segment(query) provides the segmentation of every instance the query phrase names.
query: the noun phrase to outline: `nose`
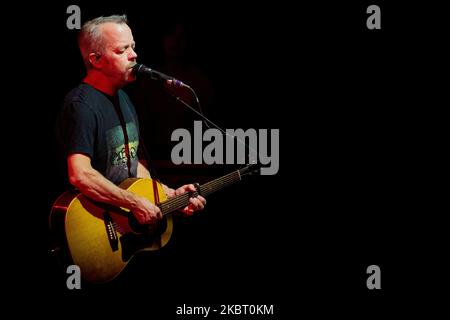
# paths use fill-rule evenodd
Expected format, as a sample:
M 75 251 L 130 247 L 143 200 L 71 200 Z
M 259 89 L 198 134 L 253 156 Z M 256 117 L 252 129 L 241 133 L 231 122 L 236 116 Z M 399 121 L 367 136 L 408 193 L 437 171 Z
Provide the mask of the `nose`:
M 137 57 L 137 53 L 133 50 L 135 49 L 131 48 L 129 56 L 129 60 L 135 60 Z

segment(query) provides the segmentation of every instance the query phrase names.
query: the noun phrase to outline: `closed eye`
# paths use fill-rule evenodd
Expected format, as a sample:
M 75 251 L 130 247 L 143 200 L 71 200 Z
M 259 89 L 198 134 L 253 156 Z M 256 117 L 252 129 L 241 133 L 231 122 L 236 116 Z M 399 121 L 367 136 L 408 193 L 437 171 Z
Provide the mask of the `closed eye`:
M 132 48 L 134 52 L 135 48 L 135 44 L 131 44 L 133 45 L 127 45 L 123 47 L 116 50 L 116 53 L 121 54 L 125 53 L 129 48 Z

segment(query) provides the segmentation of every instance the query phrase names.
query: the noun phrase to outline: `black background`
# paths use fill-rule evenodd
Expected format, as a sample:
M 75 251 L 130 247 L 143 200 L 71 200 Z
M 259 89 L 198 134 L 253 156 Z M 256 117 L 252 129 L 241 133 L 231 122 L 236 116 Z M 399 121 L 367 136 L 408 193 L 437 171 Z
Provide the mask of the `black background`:
M 99 313 L 112 314 L 116 311 L 157 319 L 176 318 L 175 307 L 183 305 L 274 304 L 276 319 L 287 319 L 311 312 L 364 316 L 381 312 L 423 282 L 418 277 L 412 286 L 410 267 L 419 264 L 418 252 L 423 250 L 420 234 L 427 226 L 417 229 L 417 216 L 424 212 L 418 188 L 423 175 L 418 169 L 422 153 L 415 147 L 422 142 L 427 120 L 422 114 L 423 101 L 430 103 L 417 79 L 429 70 L 423 63 L 434 63 L 427 54 L 435 43 L 416 14 L 428 15 L 429 11 L 420 5 L 395 5 L 377 1 L 382 13 L 382 30 L 368 30 L 366 8 L 371 2 L 350 3 L 338 2 L 308 4 L 258 3 L 250 4 L 221 2 L 216 4 L 158 3 L 130 1 L 119 4 L 76 2 L 81 7 L 81 22 L 100 15 L 127 13 L 137 46 L 138 62 L 151 66 L 159 64 L 158 40 L 166 24 L 181 17 L 191 29 L 191 57 L 210 77 L 215 89 L 215 103 L 208 116 L 224 128 L 280 128 L 280 168 L 277 175 L 254 177 L 210 197 L 206 210 L 191 218 L 177 220 L 173 238 L 168 246 L 156 253 L 138 255 L 115 282 L 101 287 L 89 287 L 69 292 L 47 253 L 48 239 L 47 219 L 52 203 L 66 187 L 58 158 L 53 128 L 55 119 L 65 94 L 83 78 L 83 68 L 76 44 L 76 32 L 66 28 L 67 6 L 76 3 L 36 4 L 9 12 L 16 18 L 8 27 L 22 29 L 14 33 L 12 44 L 20 53 L 11 52 L 11 58 L 18 60 L 11 75 L 16 102 L 10 109 L 17 111 L 14 142 L 23 153 L 5 159 L 11 169 L 14 157 L 19 158 L 20 167 L 10 170 L 25 175 L 10 201 L 22 208 L 20 235 L 8 236 L 13 252 L 13 272 L 6 273 L 12 297 L 25 297 L 29 303 L 44 298 L 48 303 L 35 307 L 42 312 L 63 306 L 74 312 L 93 306 Z M 194 170 L 175 167 L 160 171 L 161 177 L 188 176 L 200 180 L 229 168 Z M 373 263 L 381 268 L 381 290 L 368 290 L 366 268 Z

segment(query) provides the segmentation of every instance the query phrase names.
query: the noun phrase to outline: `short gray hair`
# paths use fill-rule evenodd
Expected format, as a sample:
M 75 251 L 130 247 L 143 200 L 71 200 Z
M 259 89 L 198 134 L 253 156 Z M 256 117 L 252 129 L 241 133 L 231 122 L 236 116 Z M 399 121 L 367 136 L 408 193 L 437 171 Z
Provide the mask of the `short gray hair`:
M 92 67 L 89 61 L 89 54 L 96 52 L 102 52 L 104 48 L 103 39 L 102 35 L 98 27 L 102 24 L 110 22 L 120 24 L 128 24 L 128 20 L 126 15 L 113 15 L 105 17 L 101 16 L 86 22 L 83 25 L 78 36 L 78 42 L 80 51 L 85 65 L 88 70 Z

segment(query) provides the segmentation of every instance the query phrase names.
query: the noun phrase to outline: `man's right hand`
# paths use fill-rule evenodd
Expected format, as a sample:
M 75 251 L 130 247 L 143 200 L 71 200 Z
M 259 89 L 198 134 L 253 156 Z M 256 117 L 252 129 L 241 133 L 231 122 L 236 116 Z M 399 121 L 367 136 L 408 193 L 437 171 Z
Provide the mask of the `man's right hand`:
M 133 207 L 132 212 L 133 214 L 140 224 L 154 224 L 162 218 L 162 214 L 160 208 L 155 205 L 147 199 L 143 197 L 138 197 L 136 203 Z
M 117 207 L 122 207 L 130 210 L 136 219 L 141 224 L 145 224 L 152 225 L 162 218 L 162 214 L 159 208 L 149 200 L 132 192 L 122 189 L 106 178 L 99 172 L 92 167 L 90 157 L 84 154 L 78 153 L 73 153 L 67 157 L 70 183 L 80 190 L 86 196 L 96 201 L 107 203 Z

